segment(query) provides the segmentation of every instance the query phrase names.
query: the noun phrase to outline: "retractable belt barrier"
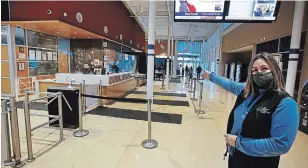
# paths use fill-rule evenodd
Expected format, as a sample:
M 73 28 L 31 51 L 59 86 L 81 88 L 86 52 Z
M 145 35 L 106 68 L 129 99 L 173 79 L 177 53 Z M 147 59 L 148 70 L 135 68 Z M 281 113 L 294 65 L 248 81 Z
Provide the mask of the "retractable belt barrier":
M 113 100 L 123 102 L 132 102 L 132 103 L 136 102 L 147 103 L 147 100 L 143 99 L 133 98 L 122 98 L 106 97 L 93 95 L 81 94 L 82 97 L 84 97 L 96 98 L 100 99 Z

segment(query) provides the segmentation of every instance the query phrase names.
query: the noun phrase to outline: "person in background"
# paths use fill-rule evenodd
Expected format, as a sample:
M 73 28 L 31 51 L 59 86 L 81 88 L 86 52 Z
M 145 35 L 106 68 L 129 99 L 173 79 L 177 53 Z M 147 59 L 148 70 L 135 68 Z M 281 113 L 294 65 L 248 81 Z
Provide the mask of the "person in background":
M 189 81 L 192 80 L 193 76 L 193 67 L 191 66 L 189 70 Z
M 252 59 L 248 71 L 248 75 L 246 83 L 238 83 L 210 72 L 206 71 L 202 74 L 202 79 L 207 79 L 238 96 L 236 100 L 235 105 L 230 114 L 227 126 L 227 133 L 225 137 L 227 148 L 226 157 L 229 152 L 228 168 L 278 168 L 281 155 L 286 154 L 290 149 L 295 140 L 299 124 L 299 116 L 296 101 L 289 96 L 285 90 L 285 85 L 282 73 L 277 62 L 272 55 L 265 53 L 256 55 Z
M 187 65 L 185 67 L 185 75 L 187 78 L 189 70 L 189 69 Z
M 184 67 L 182 67 L 182 77 L 184 77 L 184 73 L 185 71 Z
M 188 0 L 179 0 L 180 2 L 180 10 L 179 10 L 180 12 L 191 13 L 195 13 L 196 11 L 196 7 L 192 4 L 188 2 L 186 1 Z
M 197 79 L 200 79 L 201 74 L 202 70 L 202 67 L 201 69 L 200 64 L 196 69 L 197 75 Z

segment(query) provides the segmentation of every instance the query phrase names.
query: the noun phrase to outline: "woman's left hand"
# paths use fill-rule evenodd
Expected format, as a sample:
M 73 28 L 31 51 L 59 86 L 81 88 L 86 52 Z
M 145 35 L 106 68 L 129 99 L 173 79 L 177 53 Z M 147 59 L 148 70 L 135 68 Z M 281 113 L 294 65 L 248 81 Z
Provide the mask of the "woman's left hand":
M 236 146 L 236 142 L 237 136 L 235 135 L 225 134 L 227 135 L 224 135 L 226 142 L 229 146 L 235 147 Z

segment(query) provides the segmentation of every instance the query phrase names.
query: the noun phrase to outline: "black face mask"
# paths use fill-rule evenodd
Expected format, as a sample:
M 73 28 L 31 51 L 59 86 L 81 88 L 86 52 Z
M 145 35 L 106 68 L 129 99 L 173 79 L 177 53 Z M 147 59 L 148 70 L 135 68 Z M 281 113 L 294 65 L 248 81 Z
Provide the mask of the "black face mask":
M 258 72 L 254 74 L 252 74 L 252 78 L 255 85 L 260 89 L 267 89 L 269 88 L 273 81 L 273 76 L 272 72 Z

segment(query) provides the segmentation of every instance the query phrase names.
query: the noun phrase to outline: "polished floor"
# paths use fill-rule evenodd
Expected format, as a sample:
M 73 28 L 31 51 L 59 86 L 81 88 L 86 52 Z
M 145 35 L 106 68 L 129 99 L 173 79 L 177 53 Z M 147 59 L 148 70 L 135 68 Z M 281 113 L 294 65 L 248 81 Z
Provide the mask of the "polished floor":
M 227 160 L 223 160 L 223 155 L 225 151 L 224 132 L 225 134 L 227 118 L 235 100 L 235 96 L 223 90 L 217 86 L 207 81 L 204 82 L 202 109 L 207 113 L 198 115 L 193 112 L 198 108 L 198 101 L 192 103 L 190 92 L 184 97 L 154 95 L 154 99 L 188 101 L 191 106 L 170 106 L 153 104 L 152 108 L 153 112 L 162 113 L 177 114 L 182 115 L 182 124 L 175 124 L 156 122 L 152 122 L 152 138 L 158 141 L 158 147 L 154 149 L 145 149 L 141 146 L 141 142 L 147 138 L 147 131 L 148 125 L 147 121 L 86 114 L 84 118 L 84 128 L 89 130 L 90 134 L 82 138 L 77 138 L 73 136 L 73 130 L 64 130 L 65 141 L 58 143 L 59 133 L 57 129 L 46 127 L 48 126 L 36 130 L 32 133 L 34 157 L 37 158 L 32 162 L 26 164 L 25 168 L 159 168 L 227 168 Z M 282 157 L 280 167 L 283 168 L 308 168 L 308 135 L 298 132 L 296 141 L 290 152 Z M 27 156 L 24 117 L 22 109 L 18 109 L 21 141 L 22 156 L 22 160 L 26 160 Z M 154 82 L 154 92 L 168 92 L 187 93 L 187 89 L 183 83 L 170 83 L 166 90 L 160 89 L 160 82 Z M 146 111 L 146 104 L 122 103 L 118 102 L 108 107 L 113 108 L 141 110 Z M 31 123 L 33 127 L 49 119 L 46 118 L 31 116 Z M 127 97 L 134 98 L 146 98 L 146 94 L 131 94 Z M 146 87 L 140 87 L 138 91 L 145 91 Z M 199 86 L 195 97 L 199 98 Z M 35 111 L 38 113 L 48 113 L 45 111 Z

